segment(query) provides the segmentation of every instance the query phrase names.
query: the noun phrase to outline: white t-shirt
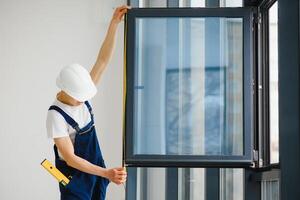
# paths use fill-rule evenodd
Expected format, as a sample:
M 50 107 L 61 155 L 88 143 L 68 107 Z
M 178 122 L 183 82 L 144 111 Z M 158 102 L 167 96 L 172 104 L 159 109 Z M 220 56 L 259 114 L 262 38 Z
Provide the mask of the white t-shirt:
M 46 125 L 48 138 L 56 138 L 65 137 L 69 136 L 74 145 L 75 133 L 76 133 L 75 129 L 68 124 L 60 113 L 55 110 L 49 110 L 47 114 Z M 85 126 L 91 121 L 91 117 L 89 111 L 87 107 L 84 103 L 78 106 L 72 106 L 65 104 L 61 102 L 56 99 L 52 105 L 55 105 L 62 109 L 63 111 L 71 117 L 78 123 L 79 127 L 79 128 L 83 128 Z

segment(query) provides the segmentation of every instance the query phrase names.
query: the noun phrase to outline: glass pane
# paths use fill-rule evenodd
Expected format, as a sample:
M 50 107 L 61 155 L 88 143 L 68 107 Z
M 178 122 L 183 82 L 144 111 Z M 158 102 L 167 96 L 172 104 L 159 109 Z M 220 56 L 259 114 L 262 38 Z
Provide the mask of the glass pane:
M 207 0 L 179 0 L 179 7 L 204 7 L 206 6 L 205 3 Z
M 274 180 L 270 181 L 262 181 L 261 184 L 261 199 L 264 200 L 278 200 L 280 199 L 279 192 L 279 181 L 277 180 Z
M 243 0 L 220 0 L 220 7 L 243 7 Z
M 217 2 L 214 0 L 179 0 L 179 7 L 242 7 L 243 5 L 243 0 L 221 0 L 218 2 Z M 215 4 L 217 5 L 214 5 Z
M 138 1 L 139 3 L 139 7 L 141 8 L 145 7 L 144 8 L 150 7 L 148 8 L 153 7 L 167 7 L 167 0 L 140 0 Z
M 137 173 L 137 185 L 139 188 L 137 191 L 137 199 L 144 200 L 160 199 L 165 197 L 166 193 L 166 169 L 162 168 L 152 168 L 154 169 L 146 168 L 138 168 Z
M 244 170 L 242 169 L 221 169 L 220 172 L 220 200 L 243 200 L 244 198 Z
M 243 0 L 221 0 L 218 2 L 217 2 L 214 0 L 178 0 L 179 7 L 243 7 Z M 142 8 L 142 7 L 146 8 L 155 7 L 168 7 L 167 0 L 131 0 L 129 4 L 135 7 L 139 7 Z
M 178 200 L 205 200 L 205 173 L 205 169 L 195 169 L 186 168 L 182 169 L 178 169 L 178 189 L 179 187 L 178 194 Z
M 271 163 L 278 163 L 279 161 L 279 122 L 278 118 L 279 114 L 278 95 L 278 11 L 277 2 L 269 9 L 269 88 L 270 108 L 269 106 L 270 112 L 270 138 L 271 144 L 270 148 L 271 156 Z
M 169 200 L 205 200 L 205 169 L 188 169 L 166 168 L 137 168 L 136 199 L 141 200 L 158 200 L 162 199 Z
M 158 200 L 162 199 L 169 200 L 206 200 L 206 193 L 213 190 L 207 188 L 206 181 L 214 177 L 209 177 L 206 173 L 206 169 L 200 168 L 137 168 L 137 175 L 135 180 L 129 178 L 129 181 L 136 181 L 137 184 L 127 183 L 128 187 L 136 186 L 136 188 L 127 188 L 127 191 L 136 192 L 136 199 L 141 200 Z M 220 169 L 220 200 L 244 200 L 244 169 Z M 218 188 L 217 184 L 214 188 Z
M 134 154 L 173 155 L 243 155 L 243 22 L 242 18 L 223 18 L 216 17 L 200 18 L 177 18 L 136 18 L 135 60 L 134 101 Z

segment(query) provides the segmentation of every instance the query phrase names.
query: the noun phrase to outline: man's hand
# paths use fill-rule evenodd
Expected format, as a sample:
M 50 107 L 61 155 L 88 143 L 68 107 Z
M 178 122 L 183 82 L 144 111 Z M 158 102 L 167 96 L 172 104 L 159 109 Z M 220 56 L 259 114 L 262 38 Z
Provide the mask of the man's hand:
M 116 8 L 113 15 L 112 20 L 112 22 L 119 23 L 122 21 L 123 17 L 125 14 L 126 12 L 127 14 L 127 10 L 131 8 L 130 7 L 126 5 L 123 5 L 123 6 Z
M 120 167 L 121 168 L 117 168 L 107 169 L 105 177 L 116 184 L 119 185 L 125 182 L 126 182 L 127 173 L 124 168 Z

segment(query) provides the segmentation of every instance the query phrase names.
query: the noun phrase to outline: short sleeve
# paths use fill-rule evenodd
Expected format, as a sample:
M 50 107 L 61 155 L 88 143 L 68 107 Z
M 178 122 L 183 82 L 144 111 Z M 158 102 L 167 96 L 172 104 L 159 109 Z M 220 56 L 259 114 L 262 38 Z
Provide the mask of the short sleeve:
M 46 125 L 47 130 L 47 134 L 48 138 L 57 138 L 69 136 L 68 130 L 68 126 L 61 114 L 54 110 L 49 110 L 47 114 Z

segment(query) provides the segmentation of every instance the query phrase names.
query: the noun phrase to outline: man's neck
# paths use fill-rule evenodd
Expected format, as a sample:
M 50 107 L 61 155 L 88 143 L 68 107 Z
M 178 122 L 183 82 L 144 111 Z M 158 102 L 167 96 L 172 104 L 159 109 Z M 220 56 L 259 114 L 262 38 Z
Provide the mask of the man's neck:
M 65 104 L 72 106 L 78 106 L 82 103 L 74 99 L 65 93 L 66 92 L 60 91 L 57 95 L 56 97 L 58 101 L 59 101 Z

